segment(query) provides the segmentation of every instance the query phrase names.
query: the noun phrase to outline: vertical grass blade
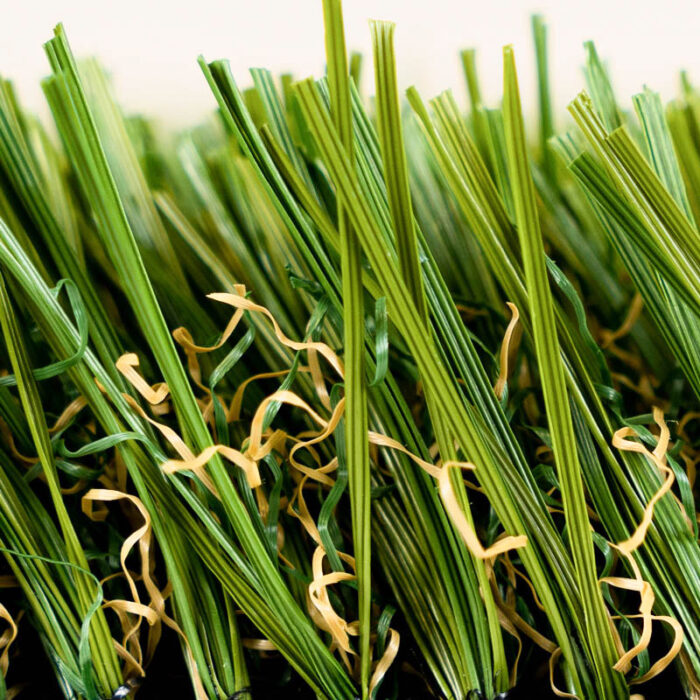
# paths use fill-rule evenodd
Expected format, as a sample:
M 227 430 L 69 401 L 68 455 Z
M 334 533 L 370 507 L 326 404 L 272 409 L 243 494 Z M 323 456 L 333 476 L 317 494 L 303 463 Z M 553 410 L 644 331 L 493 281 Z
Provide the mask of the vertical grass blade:
M 505 47 L 504 52 L 504 114 L 510 171 L 512 180 L 516 217 L 529 298 L 534 340 L 553 449 L 561 486 L 568 536 L 587 623 L 587 650 L 594 666 L 598 698 L 625 698 L 628 694 L 624 678 L 612 668 L 618 658 L 597 577 L 593 544 L 586 506 L 575 436 L 555 322 L 552 295 L 548 280 L 544 251 L 525 141 L 518 84 L 512 47 Z
M 555 159 L 549 142 L 554 133 L 552 103 L 550 91 L 547 43 L 547 26 L 542 15 L 532 15 L 532 28 L 534 40 L 537 71 L 538 97 L 540 120 L 540 156 L 543 172 L 550 182 L 554 182 L 556 176 L 555 169 Z
M 394 25 L 386 22 L 371 22 L 374 52 L 377 110 L 377 125 L 381 144 L 385 181 L 401 275 L 423 323 L 429 328 L 428 306 L 423 285 L 423 274 L 419 261 L 418 246 L 410 190 L 399 104 L 393 42 Z M 506 691 L 508 683 L 508 671 L 498 615 L 483 562 L 472 556 L 470 562 L 474 569 L 486 610 L 486 616 L 480 606 L 471 610 L 479 661 L 478 678 L 469 679 L 475 689 L 491 694 L 494 678 L 497 692 Z M 442 461 L 457 461 L 453 435 L 446 423 L 439 404 L 428 390 L 426 397 Z M 453 486 L 460 499 L 460 504 L 473 528 L 473 520 L 469 504 L 461 479 L 454 475 Z
M 346 211 L 343 196 L 337 195 L 343 301 L 343 327 L 346 407 L 345 412 L 345 435 L 353 532 L 353 542 L 358 584 L 358 600 L 360 631 L 360 684 L 363 699 L 368 697 L 371 662 L 370 651 L 371 605 L 371 538 L 370 471 L 368 443 L 367 395 L 364 362 L 364 311 L 362 269 L 362 250 Z M 332 118 L 346 152 L 351 160 L 354 151 L 350 85 L 341 6 L 340 0 L 324 0 L 323 4 L 326 33 L 326 49 L 328 80 Z

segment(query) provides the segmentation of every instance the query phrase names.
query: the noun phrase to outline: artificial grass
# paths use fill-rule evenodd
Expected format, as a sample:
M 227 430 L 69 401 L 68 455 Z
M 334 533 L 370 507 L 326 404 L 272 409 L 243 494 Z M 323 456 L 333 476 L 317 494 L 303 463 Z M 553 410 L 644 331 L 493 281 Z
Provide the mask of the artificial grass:
M 61 25 L 45 46 L 52 72 L 43 84 L 58 136 L 22 109 L 11 82 L 0 83 L 0 308 L 6 376 L 0 378 L 0 543 L 4 561 L 0 668 L 6 696 L 44 692 L 26 672 L 26 654 L 44 656 L 66 698 L 154 697 L 187 674 L 191 687 L 181 697 L 490 698 L 550 692 L 583 698 L 624 698 L 675 682 L 689 698 L 700 693 L 700 557 L 694 489 L 698 449 L 700 262 L 697 228 L 700 98 L 684 75 L 681 96 L 665 108 L 648 88 L 633 100 L 635 117 L 618 105 L 608 76 L 592 44 L 586 44 L 586 91 L 574 99 L 557 133 L 549 86 L 545 23 L 533 18 L 540 120 L 525 131 L 513 49 L 504 48 L 503 105 L 488 108 L 481 97 L 474 51 L 461 53 L 469 101 L 465 112 L 449 91 L 425 103 L 414 87 L 399 95 L 391 23 L 371 23 L 375 99 L 360 94 L 360 56 L 347 56 L 340 2 L 323 0 L 328 75 L 317 82 L 251 70 L 252 86 L 240 91 L 226 61 L 199 61 L 219 108 L 211 120 L 178 135 L 164 134 L 148 119 L 124 116 L 97 61 L 75 62 Z

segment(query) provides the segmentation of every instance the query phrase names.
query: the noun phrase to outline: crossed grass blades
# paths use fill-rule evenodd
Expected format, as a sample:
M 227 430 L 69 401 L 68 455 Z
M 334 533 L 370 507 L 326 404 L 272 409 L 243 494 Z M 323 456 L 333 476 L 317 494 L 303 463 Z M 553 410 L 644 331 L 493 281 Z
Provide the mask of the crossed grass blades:
M 3 335 L 0 413 L 1 695 L 94 700 L 177 691 L 179 697 L 489 698 L 525 695 L 612 699 L 673 687 L 677 696 L 700 697 L 700 558 L 694 490 L 699 451 L 700 312 L 700 95 L 683 74 L 680 96 L 666 107 L 649 88 L 633 98 L 634 115 L 618 104 L 607 72 L 592 43 L 585 46 L 586 90 L 571 102 L 567 131 L 555 131 L 543 20 L 533 18 L 540 130 L 531 142 L 525 131 L 513 49 L 505 47 L 502 107 L 484 104 L 473 50 L 461 53 L 469 103 L 466 115 L 449 90 L 426 103 L 414 88 L 400 94 L 392 23 L 371 22 L 374 99 L 361 91 L 362 56 L 347 53 L 340 2 L 324 0 L 327 76 L 315 82 L 254 68 L 251 87 L 240 90 L 226 61 L 199 62 L 219 109 L 208 122 L 173 137 L 148 120 L 123 115 L 99 62 L 75 62 L 61 25 L 45 47 L 52 73 L 42 84 L 56 130 L 24 111 L 11 82 L 0 80 L 0 323 Z M 27 670 L 34 662 L 54 671 L 47 690 Z

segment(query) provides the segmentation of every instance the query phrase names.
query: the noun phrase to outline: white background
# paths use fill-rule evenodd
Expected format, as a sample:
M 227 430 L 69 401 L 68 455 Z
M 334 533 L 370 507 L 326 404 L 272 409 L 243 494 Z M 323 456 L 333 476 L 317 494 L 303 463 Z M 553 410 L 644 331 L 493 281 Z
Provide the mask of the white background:
M 50 37 L 55 22 L 62 21 L 77 55 L 98 55 L 114 77 L 119 97 L 127 111 L 142 111 L 178 128 L 194 122 L 213 108 L 213 100 L 195 61 L 199 52 L 209 59 L 229 57 L 239 84 L 246 84 L 249 66 L 264 66 L 276 71 L 292 71 L 296 76 L 319 75 L 323 67 L 323 37 L 321 0 L 111 0 L 0 0 L 0 70 L 0 74 L 15 81 L 22 99 L 33 110 L 46 113 L 38 83 L 48 70 L 41 43 Z M 501 46 L 514 43 L 524 101 L 528 112 L 535 107 L 530 13 L 541 10 L 548 21 L 554 95 L 560 117 L 566 104 L 582 86 L 583 40 L 594 38 L 600 54 L 609 62 L 619 96 L 626 100 L 646 83 L 669 100 L 676 90 L 679 68 L 687 68 L 700 84 L 700 2 L 694 0 L 420 0 L 344 0 L 348 47 L 365 52 L 364 87 L 372 93 L 373 83 L 367 18 L 395 20 L 400 86 L 417 85 L 425 99 L 450 86 L 461 100 L 465 97 L 457 50 L 472 46 L 478 49 L 482 87 L 487 100 L 497 101 L 501 90 Z

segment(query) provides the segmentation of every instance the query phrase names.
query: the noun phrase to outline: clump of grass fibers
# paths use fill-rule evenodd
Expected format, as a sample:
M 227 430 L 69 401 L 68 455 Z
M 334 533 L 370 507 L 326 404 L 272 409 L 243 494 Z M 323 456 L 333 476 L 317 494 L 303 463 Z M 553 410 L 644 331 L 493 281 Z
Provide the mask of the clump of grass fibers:
M 555 122 L 550 96 L 545 24 L 533 18 L 540 114 L 536 139 L 525 130 L 513 48 L 505 47 L 502 105 L 484 104 L 473 50 L 461 53 L 469 103 L 464 111 L 449 90 L 426 102 L 414 88 L 399 93 L 392 23 L 371 22 L 374 100 L 360 92 L 361 56 L 347 55 L 340 0 L 324 0 L 327 77 L 301 80 L 251 69 L 252 87 L 240 90 L 227 62 L 198 60 L 219 109 L 207 123 L 167 137 L 148 119 L 123 115 L 101 66 L 94 59 L 76 63 L 61 25 L 45 47 L 52 73 L 42 83 L 56 132 L 23 110 L 11 82 L 0 80 L 0 316 L 3 375 L 0 379 L 0 619 L 0 695 L 100 700 L 130 696 L 216 698 L 316 697 L 333 699 L 574 697 L 603 700 L 664 694 L 700 698 L 700 555 L 695 495 L 700 387 L 700 95 L 683 74 L 680 96 L 666 107 L 649 88 L 633 98 L 633 113 L 621 107 L 593 44 L 585 45 L 585 89 Z M 53 674 L 48 681 L 29 671 L 39 665 Z

